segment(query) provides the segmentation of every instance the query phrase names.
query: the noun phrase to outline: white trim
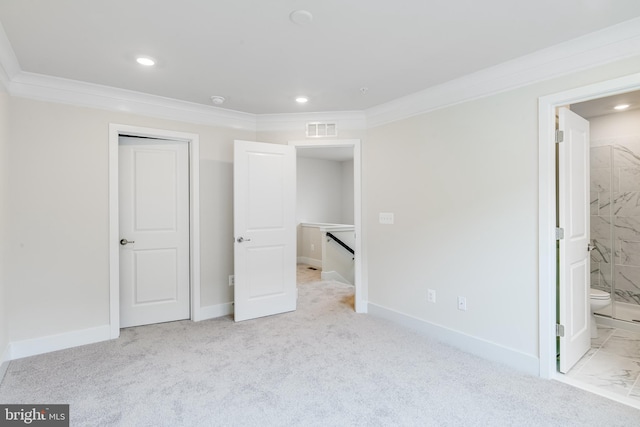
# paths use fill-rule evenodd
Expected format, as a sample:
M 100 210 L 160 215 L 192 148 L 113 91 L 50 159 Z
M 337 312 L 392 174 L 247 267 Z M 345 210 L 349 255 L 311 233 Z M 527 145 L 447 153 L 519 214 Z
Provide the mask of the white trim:
M 195 321 L 199 321 L 211 319 L 231 315 L 233 314 L 233 302 L 218 304 L 209 306 L 201 307 L 198 318 L 192 319 Z
M 102 326 L 41 337 L 20 341 L 15 341 L 10 344 L 11 349 L 10 354 L 11 360 L 42 354 L 64 349 L 105 341 L 111 339 L 111 329 L 110 325 L 104 325 Z
M 416 115 L 556 77 L 637 55 L 640 50 L 640 18 L 635 18 L 583 36 L 462 77 L 386 103 L 361 111 L 278 114 L 257 115 L 110 87 L 21 71 L 16 57 L 4 31 L 0 31 L 0 80 L 5 86 L 10 95 L 66 104 L 97 108 L 191 123 L 234 128 L 253 131 L 291 131 L 302 130 L 307 120 L 337 120 L 341 129 L 365 129 L 408 118 Z
M 359 313 L 367 313 L 368 284 L 365 275 L 364 268 L 366 265 L 366 259 L 363 253 L 364 243 L 365 237 L 362 231 L 362 183 L 361 179 L 362 169 L 361 144 L 360 139 L 338 139 L 334 140 L 313 140 L 289 141 L 289 144 L 297 147 L 345 147 L 352 146 L 354 159 L 354 227 L 356 236 L 355 243 L 355 311 Z
M 364 111 L 339 111 L 335 112 L 298 113 L 284 114 L 261 114 L 256 116 L 257 118 L 256 130 L 259 132 L 272 131 L 295 131 L 306 132 L 306 123 L 311 122 L 330 122 L 337 123 L 339 130 L 364 130 L 367 126 L 367 119 Z
M 483 358 L 501 363 L 531 375 L 538 375 L 538 360 L 535 356 L 526 354 L 514 349 L 510 348 L 488 341 L 436 324 L 369 302 L 369 314 L 383 318 L 424 335 Z
M 96 108 L 125 113 L 141 115 L 190 123 L 233 128 L 252 131 L 256 130 L 256 118 L 254 114 L 246 113 L 153 95 L 122 89 L 78 81 L 43 75 L 25 72 L 21 72 L 12 78 L 9 87 L 9 93 L 13 96 L 85 107 Z
M 307 257 L 306 257 L 301 256 L 297 257 L 297 264 L 304 264 L 308 265 L 321 269 L 322 267 L 322 260 L 315 259 Z
M 556 293 L 556 258 L 555 221 L 556 216 L 555 139 L 555 111 L 556 107 L 640 89 L 640 73 L 546 96 L 539 98 L 539 221 L 539 284 L 539 325 L 540 377 L 551 378 L 558 376 L 556 368 L 556 344 L 555 331 L 557 298 Z
M 118 173 L 118 142 L 120 134 L 124 134 L 185 141 L 189 143 L 190 217 L 190 270 L 191 320 L 202 319 L 200 303 L 200 214 L 199 171 L 199 136 L 195 134 L 117 124 L 110 123 L 109 128 L 109 246 L 110 318 L 111 338 L 117 338 L 119 334 L 119 238 Z
M 636 18 L 586 35 L 497 65 L 392 101 L 366 110 L 367 121 L 370 128 L 449 106 L 529 85 L 533 83 L 577 72 L 589 68 L 633 56 L 637 56 L 640 51 L 640 18 Z

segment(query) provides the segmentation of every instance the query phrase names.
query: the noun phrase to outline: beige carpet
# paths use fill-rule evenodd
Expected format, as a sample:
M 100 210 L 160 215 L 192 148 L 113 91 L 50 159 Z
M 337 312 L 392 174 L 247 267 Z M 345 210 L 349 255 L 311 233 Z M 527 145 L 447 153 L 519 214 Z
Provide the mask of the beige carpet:
M 13 361 L 0 388 L 0 403 L 70 403 L 72 426 L 483 426 L 640 426 L 640 411 L 557 382 L 529 377 L 438 343 L 374 317 L 353 313 L 353 288 L 339 283 L 318 281 L 316 276 L 309 276 L 311 281 L 299 284 L 299 306 L 296 312 L 236 324 L 228 317 L 196 323 L 185 321 L 125 329 L 120 339 Z

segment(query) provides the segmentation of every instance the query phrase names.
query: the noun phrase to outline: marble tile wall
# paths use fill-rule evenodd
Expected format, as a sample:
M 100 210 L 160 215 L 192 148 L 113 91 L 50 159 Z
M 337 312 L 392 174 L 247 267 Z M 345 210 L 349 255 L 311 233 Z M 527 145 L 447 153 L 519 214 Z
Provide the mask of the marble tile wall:
M 630 303 L 640 305 L 640 135 L 615 138 L 604 141 L 592 141 L 591 154 L 591 237 L 596 249 L 591 252 L 591 286 L 609 292 L 615 292 L 615 301 Z

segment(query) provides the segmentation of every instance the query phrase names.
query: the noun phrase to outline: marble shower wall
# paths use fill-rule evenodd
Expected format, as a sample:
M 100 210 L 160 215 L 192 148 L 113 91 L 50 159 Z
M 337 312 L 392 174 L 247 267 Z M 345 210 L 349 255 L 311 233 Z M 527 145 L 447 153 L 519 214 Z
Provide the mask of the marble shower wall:
M 620 137 L 591 142 L 591 239 L 596 248 L 591 254 L 591 286 L 609 292 L 615 291 L 615 301 L 630 303 L 640 305 L 640 135 L 634 136 Z

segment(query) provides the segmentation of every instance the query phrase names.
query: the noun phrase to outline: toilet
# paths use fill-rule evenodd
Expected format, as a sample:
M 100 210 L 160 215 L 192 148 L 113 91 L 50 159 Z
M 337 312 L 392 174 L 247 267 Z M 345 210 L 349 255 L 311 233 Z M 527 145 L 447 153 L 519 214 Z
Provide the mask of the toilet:
M 598 311 L 603 309 L 611 304 L 611 295 L 607 292 L 592 288 L 591 287 L 590 292 L 591 328 L 591 338 L 598 338 L 598 332 L 594 312 Z

